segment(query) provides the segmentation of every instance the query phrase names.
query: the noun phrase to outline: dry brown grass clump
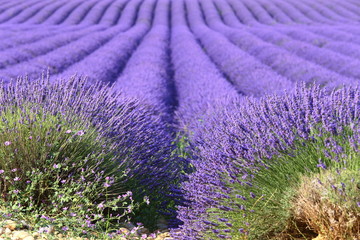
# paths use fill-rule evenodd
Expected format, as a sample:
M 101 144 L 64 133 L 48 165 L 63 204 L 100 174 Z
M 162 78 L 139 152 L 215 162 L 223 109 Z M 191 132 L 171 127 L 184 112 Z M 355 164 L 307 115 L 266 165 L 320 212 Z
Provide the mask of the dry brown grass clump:
M 296 198 L 294 201 L 293 209 L 294 219 L 298 222 L 306 223 L 308 228 L 319 234 L 318 238 L 329 240 L 360 240 L 360 191 L 358 181 L 360 180 L 359 175 L 359 171 L 342 170 L 342 171 L 329 171 L 309 177 L 303 177 L 301 184 L 298 190 Z

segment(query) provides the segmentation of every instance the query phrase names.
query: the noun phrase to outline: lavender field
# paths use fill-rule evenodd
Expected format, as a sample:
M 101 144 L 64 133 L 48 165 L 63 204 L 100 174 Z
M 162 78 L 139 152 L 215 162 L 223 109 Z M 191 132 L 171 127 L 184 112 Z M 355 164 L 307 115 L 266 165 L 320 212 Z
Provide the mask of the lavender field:
M 124 192 L 131 190 L 140 198 L 154 194 L 154 202 L 159 201 L 154 219 L 140 218 L 135 221 L 145 221 L 145 226 L 155 231 L 157 220 L 164 217 L 172 239 L 194 240 L 199 239 L 313 239 L 360 239 L 360 193 L 346 192 L 344 186 L 341 195 L 352 196 L 357 206 L 351 206 L 344 216 L 355 216 L 351 226 L 344 227 L 350 231 L 343 234 L 340 217 L 335 217 L 335 225 L 323 225 L 337 234 L 331 235 L 313 221 L 311 217 L 296 213 L 300 203 L 289 199 L 300 198 L 300 190 L 292 185 L 293 197 L 282 199 L 283 191 L 271 204 L 273 195 L 296 173 L 298 177 L 293 185 L 299 186 L 303 183 L 302 176 L 312 176 L 330 169 L 350 168 L 344 175 L 359 176 L 358 163 L 348 166 L 349 156 L 358 162 L 360 91 L 357 87 L 360 79 L 360 2 L 355 0 L 91 0 L 26 0 L 0 1 L 0 78 L 5 86 L 18 77 L 25 76 L 35 82 L 48 73 L 51 85 L 76 75 L 86 77 L 85 86 L 98 86 L 99 81 L 112 87 L 111 92 L 120 93 L 122 98 L 135 99 L 145 109 L 139 110 L 145 117 L 129 115 L 130 123 L 117 134 L 132 134 L 127 140 L 119 140 L 119 146 L 131 146 L 136 154 L 131 155 L 137 161 L 128 165 L 129 175 L 134 178 Z M 289 172 L 271 163 L 270 159 L 287 165 L 291 161 L 284 156 L 315 156 Z M 311 146 L 318 151 L 301 152 L 297 146 Z M 299 232 L 305 229 L 311 233 L 293 233 L 296 224 L 301 225 Z M 285 210 L 274 201 L 293 204 Z M 338 181 L 350 187 L 346 176 Z M 266 174 L 275 178 L 265 184 Z M 273 177 L 270 170 L 283 177 Z M 137 183 L 147 186 L 138 190 Z M 150 142 L 145 148 L 141 140 Z M 110 105 L 105 115 L 113 111 Z M 259 203 L 265 204 L 257 210 Z

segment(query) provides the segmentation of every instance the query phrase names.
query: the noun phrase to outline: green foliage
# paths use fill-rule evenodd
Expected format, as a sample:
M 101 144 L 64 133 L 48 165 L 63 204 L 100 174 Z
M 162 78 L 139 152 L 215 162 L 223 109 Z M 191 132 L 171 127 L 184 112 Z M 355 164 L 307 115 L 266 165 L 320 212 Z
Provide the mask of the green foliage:
M 176 147 L 173 152 L 173 156 L 175 156 L 186 159 L 190 158 L 191 156 L 189 148 L 190 148 L 190 141 L 187 135 L 183 133 L 179 132 L 178 132 L 174 141 L 173 144 L 176 144 Z

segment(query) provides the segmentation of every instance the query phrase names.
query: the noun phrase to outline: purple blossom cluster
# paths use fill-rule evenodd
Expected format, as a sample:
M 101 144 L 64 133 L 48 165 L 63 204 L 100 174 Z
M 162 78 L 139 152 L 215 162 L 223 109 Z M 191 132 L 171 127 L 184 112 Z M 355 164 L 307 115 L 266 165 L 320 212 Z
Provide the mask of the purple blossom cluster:
M 216 227 L 220 224 L 208 219 L 209 209 L 217 208 L 223 211 L 240 211 L 226 205 L 227 199 L 231 199 L 234 190 L 225 183 L 236 182 L 251 187 L 252 174 L 262 162 L 262 159 L 269 159 L 294 146 L 295 141 L 300 139 L 309 140 L 313 129 L 317 126 L 322 125 L 322 134 L 344 134 L 344 126 L 350 126 L 354 135 L 345 135 L 346 141 L 356 143 L 360 141 L 359 129 L 360 93 L 359 88 L 346 87 L 328 94 L 325 90 L 316 85 L 309 89 L 303 85 L 296 88 L 295 92 L 284 97 L 275 95 L 260 99 L 250 98 L 244 103 L 235 102 L 218 108 L 218 111 L 210 112 L 203 122 L 199 123 L 192 140 L 196 148 L 195 152 L 199 159 L 192 162 L 197 171 L 189 176 L 189 181 L 183 184 L 183 188 L 186 192 L 186 198 L 191 203 L 186 206 L 179 207 L 179 217 L 184 223 L 181 227 L 181 234 L 173 233 L 180 239 L 198 239 L 204 237 L 203 233 L 212 229 L 216 231 Z M 336 143 L 329 140 L 329 151 L 340 153 L 342 151 Z M 325 161 L 320 160 L 317 167 L 327 169 Z M 252 196 L 238 196 L 244 200 Z M 354 144 L 354 150 L 359 149 Z

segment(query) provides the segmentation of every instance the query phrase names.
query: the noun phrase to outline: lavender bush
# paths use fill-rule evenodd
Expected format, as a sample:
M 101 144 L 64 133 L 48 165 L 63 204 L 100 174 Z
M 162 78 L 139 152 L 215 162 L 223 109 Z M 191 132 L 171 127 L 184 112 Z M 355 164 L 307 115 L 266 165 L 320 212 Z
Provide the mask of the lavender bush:
M 0 138 L 0 181 L 1 203 L 11 209 L 15 215 L 30 214 L 45 217 L 29 219 L 35 224 L 47 220 L 61 229 L 68 229 L 79 232 L 83 231 L 110 231 L 120 223 L 131 220 L 147 222 L 146 218 L 151 216 L 151 221 L 156 221 L 159 215 L 160 204 L 164 213 L 169 202 L 179 201 L 178 197 L 170 196 L 170 189 L 176 189 L 177 179 L 180 179 L 179 160 L 172 153 L 174 149 L 171 144 L 171 138 L 166 128 L 159 124 L 160 118 L 153 108 L 141 105 L 135 100 L 129 100 L 113 92 L 105 85 L 99 83 L 89 86 L 84 78 L 73 77 L 69 81 L 63 80 L 51 84 L 48 78 L 34 81 L 22 77 L 7 85 L 3 85 L 0 90 L 0 115 L 1 119 L 0 128 L 1 133 Z M 152 214 L 131 216 L 144 201 L 141 210 Z
M 258 100 L 249 98 L 245 103 L 234 103 L 221 108 L 218 112 L 213 112 L 200 123 L 191 141 L 197 148 L 195 152 L 198 158 L 192 162 L 196 170 L 183 185 L 186 192 L 186 199 L 192 203 L 179 209 L 179 218 L 185 223 L 181 228 L 184 235 L 173 233 L 179 239 L 209 239 L 224 238 L 247 239 L 264 239 L 272 237 L 282 239 L 280 233 L 289 235 L 296 225 L 300 230 L 296 234 L 322 234 L 319 226 L 309 224 L 313 232 L 305 233 L 305 227 L 299 227 L 299 223 L 307 225 L 308 221 L 304 218 L 296 220 L 294 213 L 296 204 L 293 200 L 298 194 L 302 176 L 307 176 L 316 180 L 316 174 L 324 173 L 320 176 L 327 176 L 327 169 L 344 175 L 333 182 L 336 187 L 345 183 L 343 193 L 352 193 L 344 201 L 340 193 L 335 192 L 331 199 L 341 200 L 341 205 L 349 204 L 349 214 L 359 214 L 359 208 L 354 208 L 357 204 L 357 198 L 351 198 L 351 202 L 346 203 L 354 193 L 350 171 L 358 174 L 359 168 L 358 144 L 359 140 L 359 117 L 360 89 L 345 87 L 327 94 L 326 89 L 320 90 L 318 85 L 308 89 L 303 86 L 296 88 L 295 93 L 284 97 L 273 95 Z M 350 232 L 360 230 L 356 223 Z M 340 236 L 344 239 L 345 233 Z

